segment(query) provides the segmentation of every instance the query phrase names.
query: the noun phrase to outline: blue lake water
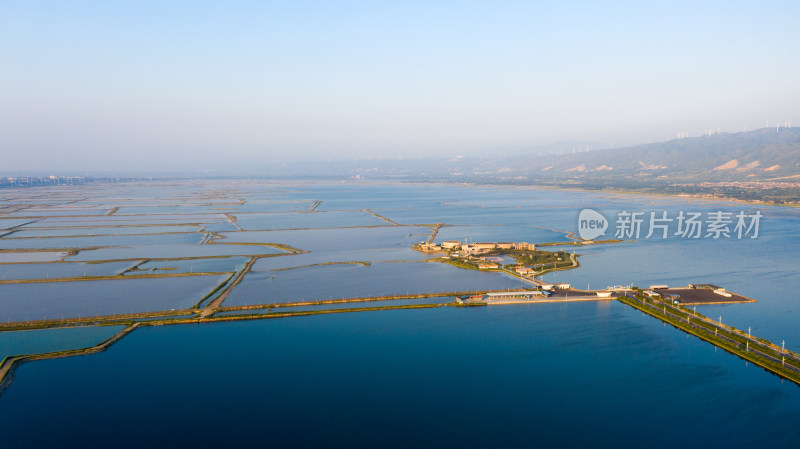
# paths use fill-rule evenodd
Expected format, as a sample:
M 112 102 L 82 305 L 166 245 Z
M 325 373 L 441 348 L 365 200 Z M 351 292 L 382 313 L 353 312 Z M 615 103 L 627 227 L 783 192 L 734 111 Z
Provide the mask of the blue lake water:
M 244 204 L 235 206 L 232 210 L 235 213 L 268 212 L 303 211 L 308 211 L 314 202 L 310 200 L 286 201 L 261 201 L 249 201 Z
M 163 234 L 153 235 L 126 235 L 104 236 L 61 237 L 41 238 L 0 238 L 0 249 L 39 249 L 44 248 L 51 249 L 74 248 L 82 248 L 99 246 L 155 245 L 178 244 L 198 244 L 203 241 L 204 234 L 196 232 L 192 233 Z
M 246 230 L 262 230 L 277 229 L 310 228 L 348 227 L 359 226 L 379 226 L 388 225 L 386 221 L 377 218 L 370 214 L 360 211 L 325 211 L 321 212 L 265 213 L 236 214 L 237 224 Z
M 518 447 L 585 447 L 594 445 L 632 447 L 795 447 L 800 433 L 800 388 L 621 304 L 602 302 L 401 310 L 139 329 L 106 352 L 86 357 L 45 361 L 20 365 L 12 386 L 0 396 L 0 422 L 18 430 L 5 436 L 8 447 L 48 447 L 79 438 L 89 446 L 137 447 L 157 439 L 161 445 L 191 446 Z M 130 211 L 160 213 L 172 223 L 215 222 L 232 243 L 287 243 L 311 253 L 260 259 L 224 305 L 480 288 L 518 288 L 523 284 L 503 274 L 469 271 L 438 263 L 377 261 L 427 258 L 407 247 L 426 238 L 432 224 L 446 222 L 436 240 L 507 241 L 567 241 L 565 232 L 576 231 L 579 210 L 590 207 L 612 218 L 620 211 L 715 212 L 760 211 L 764 214 L 758 239 L 721 239 L 639 238 L 621 244 L 557 247 L 580 255 L 581 268 L 544 275 L 544 280 L 587 286 L 713 283 L 756 299 L 757 303 L 697 307 L 699 311 L 794 349 L 800 348 L 799 304 L 800 266 L 795 253 L 800 243 L 800 210 L 720 201 L 497 187 L 409 184 L 335 183 L 275 183 L 256 181 L 174 182 L 164 186 L 153 184 L 103 192 L 103 206 L 129 203 Z M 259 246 L 177 244 L 142 241 L 142 245 L 82 252 L 66 260 L 85 260 L 258 254 Z M 152 284 L 146 307 L 166 307 L 185 294 L 177 287 Z M 214 211 L 235 213 L 244 229 L 316 229 L 238 233 Z M 106 304 L 100 294 L 79 309 L 132 302 L 128 290 Z M 331 265 L 272 271 L 316 263 L 373 260 L 372 266 Z M 212 419 L 223 432 L 178 432 Z M 235 269 L 241 257 L 196 262 Z M 314 213 L 264 213 L 304 209 L 317 199 L 323 201 Z M 86 225 L 77 219 L 62 218 L 38 226 Z M 159 224 L 160 218 L 117 217 L 122 222 Z M 392 226 L 363 211 L 368 208 L 405 226 Z M 150 262 L 151 267 L 179 266 L 183 271 L 189 261 Z M 155 207 L 153 198 L 169 195 L 182 198 Z M 44 293 L 20 290 L 13 295 L 33 299 Z M 375 225 L 379 228 L 324 229 L 328 227 Z M 213 286 L 190 288 L 192 298 Z M 93 222 L 94 226 L 116 224 L 104 217 Z M 40 422 L 48 422 L 49 432 L 37 431 Z M 208 206 L 212 191 L 223 192 Z M 197 216 L 176 216 L 184 208 Z M 603 238 L 614 237 L 613 226 Z
M 204 275 L 172 278 L 130 279 L 123 278 L 110 280 L 32 283 L 0 284 L 0 322 L 64 318 L 82 316 L 96 316 L 189 308 L 196 303 L 223 281 L 227 279 L 228 275 Z
M 105 248 L 82 251 L 76 255 L 67 257 L 66 260 L 73 261 L 89 261 L 156 258 L 175 258 L 227 256 L 264 255 L 271 254 L 287 254 L 286 251 L 269 246 L 255 245 L 235 245 L 219 244 L 193 245 L 187 244 L 181 245 L 164 244 L 160 245 Z
M 30 219 L 0 219 L 0 229 L 6 229 L 28 223 L 34 220 Z
M 460 269 L 443 263 L 427 262 L 379 262 L 366 266 L 355 264 L 339 264 L 305 267 L 279 271 L 252 272 L 247 274 L 241 284 L 236 287 L 225 301 L 225 306 L 296 302 L 310 300 L 321 300 L 357 297 L 503 289 L 520 289 L 529 284 L 507 275 Z
M 66 220 L 67 217 L 51 218 L 46 218 L 42 220 L 33 222 L 25 225 L 23 229 L 56 228 L 74 228 L 97 227 L 120 226 L 153 226 L 216 223 L 223 223 L 228 222 L 227 218 L 218 217 L 218 214 L 204 216 L 154 216 L 154 218 L 148 218 L 145 216 L 115 216 L 77 217 L 72 220 Z
M 117 262 L 90 264 L 86 263 L 36 263 L 14 264 L 6 264 L 0 267 L 0 280 L 19 280 L 23 279 L 58 278 L 88 276 L 109 276 L 119 274 L 137 263 L 136 261 L 125 261 L 123 262 Z
M 43 353 L 87 347 L 97 344 L 109 338 L 124 328 L 124 326 L 85 326 L 68 328 L 31 330 L 27 331 L 0 332 L 0 361 L 6 356 Z
M 100 216 L 105 214 L 111 210 L 109 209 L 54 209 L 50 208 L 46 209 L 36 209 L 32 208 L 16 212 L 7 213 L 6 216 L 13 217 L 56 217 L 83 216 Z
M 249 262 L 249 257 L 227 257 L 223 258 L 199 259 L 181 260 L 149 261 L 137 266 L 138 270 L 125 273 L 130 275 L 145 274 L 147 269 L 157 273 L 178 273 L 221 272 L 231 272 L 241 270 Z
M 405 226 L 383 226 L 371 228 L 311 229 L 307 230 L 281 231 L 254 231 L 222 233 L 226 238 L 217 241 L 233 243 L 251 243 L 255 242 L 270 243 L 280 242 L 306 251 L 317 252 L 322 251 L 327 252 L 353 250 L 364 250 L 388 248 L 409 248 L 414 244 L 429 238 L 432 229 L 427 227 Z
M 436 238 L 437 242 L 445 240 L 456 240 L 465 242 L 468 237 L 470 242 L 490 241 L 513 242 L 565 242 L 569 241 L 564 232 L 559 232 L 527 226 L 485 226 L 448 226 L 440 228 Z
M 174 226 L 137 226 L 115 227 L 98 227 L 76 228 L 72 227 L 65 229 L 34 229 L 14 232 L 14 234 L 9 236 L 15 238 L 27 237 L 70 236 L 99 235 L 151 234 L 160 233 L 179 233 L 198 232 L 201 228 L 198 226 L 185 226 L 178 225 Z
M 29 251 L 13 252 L 0 252 L 0 268 L 5 268 L 6 264 L 27 263 L 52 262 L 61 260 L 68 255 L 67 251 L 45 251 L 37 251 L 33 252 Z
M 182 221 L 227 220 L 225 216 L 219 213 L 199 214 L 181 214 L 176 214 L 130 215 L 122 215 L 118 214 L 106 216 L 88 217 L 61 217 L 47 218 L 37 222 L 35 227 L 42 226 L 67 226 L 71 225 L 76 226 L 85 226 L 89 225 L 102 226 L 125 224 L 130 221 L 145 221 L 149 220 L 160 221 Z
M 218 222 L 214 223 L 205 223 L 202 225 L 206 231 L 212 232 L 216 232 L 235 231 L 238 229 L 235 225 L 229 222 Z
M 0 422 L 14 424 L 3 440 L 10 447 L 53 447 L 64 441 L 79 441 L 85 446 L 141 447 L 155 441 L 170 447 L 254 446 L 349 447 L 795 447 L 800 433 L 800 389 L 713 347 L 618 303 L 597 303 L 385 311 L 205 325 L 172 326 L 137 330 L 109 350 L 89 357 L 51 360 L 19 366 L 13 386 L 0 397 Z M 178 432 L 212 419 L 219 432 Z M 48 422 L 48 432 L 40 432 L 42 422 Z
M 283 257 L 272 257 L 259 259 L 252 268 L 255 271 L 272 270 L 304 266 L 323 263 L 333 263 L 353 261 L 381 262 L 396 261 L 419 261 L 434 257 L 435 255 L 422 253 L 406 247 L 394 249 L 367 249 L 344 251 L 322 251 L 290 255 Z

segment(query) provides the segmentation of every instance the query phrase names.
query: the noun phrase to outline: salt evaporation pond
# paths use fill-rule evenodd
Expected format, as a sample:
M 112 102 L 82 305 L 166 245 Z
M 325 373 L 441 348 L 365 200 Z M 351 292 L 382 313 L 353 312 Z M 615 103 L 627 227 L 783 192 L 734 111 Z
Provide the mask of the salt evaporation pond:
M 298 302 L 308 300 L 322 300 L 342 298 L 461 291 L 519 289 L 530 285 L 508 275 L 460 269 L 446 264 L 430 262 L 383 262 L 364 266 L 357 264 L 340 264 L 305 267 L 282 271 L 250 272 L 238 286 L 233 289 L 224 303 L 225 306 L 256 304 Z
M 308 251 L 316 252 L 323 251 L 343 251 L 367 249 L 392 248 L 408 248 L 424 239 L 426 242 L 433 229 L 425 227 L 383 226 L 382 227 L 366 228 L 310 229 L 282 231 L 251 231 L 222 233 L 225 238 L 216 241 L 229 243 L 252 242 L 267 242 L 272 243 L 279 242 Z
M 70 236 L 113 235 L 140 234 L 179 233 L 185 233 L 200 232 L 201 226 L 192 226 L 176 225 L 174 226 L 140 226 L 118 227 L 103 227 L 81 228 L 57 229 L 41 229 L 21 230 L 14 233 L 12 237 L 16 238 L 25 237 L 47 237 Z
M 314 212 L 242 214 L 234 215 L 237 219 L 237 224 L 246 230 L 262 230 L 277 229 L 310 228 L 351 227 L 364 226 L 382 226 L 390 224 L 366 212 L 358 211 L 332 211 L 328 212 Z
M 197 259 L 183 260 L 169 260 L 149 261 L 137 266 L 138 270 L 127 273 L 132 275 L 143 274 L 143 270 L 151 270 L 162 273 L 219 272 L 231 272 L 241 270 L 251 258 L 245 257 L 227 257 L 225 258 Z M 279 258 L 269 258 L 272 259 L 281 259 Z
M 0 280 L 13 280 L 59 278 L 87 276 L 110 276 L 119 274 L 137 263 L 137 261 L 123 261 L 119 262 L 97 263 L 41 263 L 19 264 L 7 264 L 0 267 Z
M 204 245 L 167 245 L 107 248 L 83 251 L 76 255 L 67 257 L 69 261 L 121 260 L 134 259 L 159 258 L 167 259 L 174 258 L 204 258 L 218 256 L 233 256 L 266 255 L 288 254 L 288 252 L 274 247 L 261 245 L 238 245 L 216 244 L 208 244 Z
M 109 338 L 124 328 L 121 324 L 113 326 L 88 326 L 64 328 L 0 332 L 0 360 L 7 356 L 44 353 L 83 348 L 93 346 Z
M 16 216 L 23 217 L 55 217 L 92 216 L 100 216 L 104 215 L 110 211 L 110 209 L 54 209 L 47 208 L 49 209 L 27 209 L 15 212 L 7 213 L 6 216 L 12 217 Z
M 58 251 L 26 251 L 22 252 L 0 252 L 0 264 L 11 263 L 27 263 L 52 262 L 60 260 L 65 257 L 69 253 Z
M 8 229 L 28 223 L 35 221 L 31 219 L 0 219 L 0 229 Z
M 323 251 L 291 255 L 284 257 L 273 257 L 258 259 L 252 267 L 252 271 L 276 270 L 317 264 L 343 262 L 391 262 L 422 261 L 437 256 L 420 252 L 407 248 L 400 248 L 396 249 L 379 249 L 344 251 Z
M 8 446 L 55 446 L 71 435 L 90 443 L 140 446 L 156 440 L 166 445 L 324 445 L 484 447 L 610 445 L 628 447 L 722 446 L 795 447 L 798 435 L 800 388 L 614 301 L 389 311 L 137 330 L 106 352 L 88 357 L 22 364 L 10 389 L 0 398 L 0 421 L 19 431 L 5 436 Z M 389 225 L 362 210 L 368 208 L 401 224 L 449 224 L 436 239 L 553 242 L 551 231 L 527 231 L 537 226 L 575 232 L 579 210 L 592 207 L 610 218 L 620 211 L 716 211 L 753 211 L 759 207 L 733 202 L 480 186 L 282 183 L 205 181 L 201 183 L 178 182 L 107 188 L 103 203 L 146 207 L 166 191 L 207 202 L 212 189 L 226 189 L 225 199 L 212 204 L 258 225 L 331 226 L 366 221 Z M 761 206 L 764 217 L 759 238 L 752 241 L 638 239 L 637 243 L 555 248 L 582 253 L 580 269 L 547 274 L 544 280 L 569 282 L 578 287 L 603 287 L 610 284 L 712 282 L 757 299 L 759 303 L 700 307 L 699 311 L 777 342 L 785 340 L 788 348 L 800 348 L 796 293 L 800 275 L 795 258 L 800 210 Z M 289 298 L 374 295 L 376 289 L 401 293 L 428 285 L 449 290 L 448 276 L 431 270 L 453 270 L 458 287 L 479 279 L 511 279 L 501 274 L 461 270 L 445 265 L 417 262 L 405 264 L 335 265 L 250 273 L 232 292 L 225 305 Z M 408 236 L 402 227 L 386 226 L 338 234 L 328 229 L 231 235 L 231 239 L 267 238 L 313 252 L 261 259 L 253 269 L 270 270 L 301 264 L 414 255 L 405 245 L 426 239 L 423 235 Z M 64 219 L 26 226 L 112 226 L 123 223 L 158 224 L 214 221 L 209 228 L 236 229 L 225 218 L 201 219 L 197 216 L 177 218 L 120 217 L 112 223 L 101 217 L 84 221 Z M 156 245 L 83 252 L 70 260 L 93 256 L 203 254 L 227 245 Z M 260 205 L 231 204 L 237 198 L 290 201 L 292 208 L 322 199 L 316 214 L 282 214 L 288 222 L 271 221 Z M 231 412 L 215 416 L 225 434 L 181 434 L 173 431 L 200 422 L 221 408 Z M 283 431 L 267 435 L 251 431 L 267 422 Z M 308 433 L 309 403 L 314 414 L 325 417 Z M 665 422 L 678 429 L 713 429 L 707 432 L 663 432 Z M 343 218 L 316 224 L 322 212 Z M 47 203 L 69 202 L 60 190 Z M 68 189 L 71 195 L 85 195 L 93 190 Z M 171 398 L 153 410 L 153 398 Z M 44 419 L 53 432 L 37 431 Z M 207 388 L 209 378 L 222 388 Z M 176 212 L 178 205 L 158 210 Z M 293 224 L 289 216 L 305 217 Z
M 144 312 L 190 308 L 229 276 L 223 275 L 209 275 L 166 278 L 136 279 L 123 278 L 111 280 L 4 284 L 0 284 L 0 322 L 67 318 Z
M 53 248 L 82 248 L 98 246 L 134 246 L 180 244 L 200 244 L 206 235 L 199 233 L 184 233 L 182 234 L 136 235 L 97 236 L 71 237 L 27 238 L 14 239 L 4 238 L 0 239 L 0 249 L 30 249 Z

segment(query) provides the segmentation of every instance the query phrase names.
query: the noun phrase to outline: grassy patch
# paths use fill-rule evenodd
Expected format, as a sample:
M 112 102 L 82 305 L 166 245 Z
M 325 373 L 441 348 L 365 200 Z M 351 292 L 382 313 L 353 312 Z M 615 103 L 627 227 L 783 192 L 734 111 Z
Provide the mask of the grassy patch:
M 457 258 L 451 258 L 447 259 L 443 258 L 436 259 L 430 259 L 430 261 L 444 263 L 452 265 L 461 268 L 468 269 L 477 270 L 479 269 L 477 264 L 469 261 L 465 259 Z

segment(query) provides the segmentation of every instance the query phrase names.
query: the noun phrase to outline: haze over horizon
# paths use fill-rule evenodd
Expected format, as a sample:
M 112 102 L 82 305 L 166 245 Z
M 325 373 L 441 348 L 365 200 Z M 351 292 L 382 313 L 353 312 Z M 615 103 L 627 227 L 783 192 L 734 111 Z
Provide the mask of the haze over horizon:
M 800 4 L 783 0 L 766 6 L 753 2 L 679 2 L 648 4 L 540 4 L 518 1 L 375 4 L 371 2 L 171 2 L 6 2 L 0 6 L 0 146 L 4 158 L 0 170 L 175 170 L 302 159 L 441 156 L 514 153 L 554 142 L 592 142 L 595 148 L 668 140 L 685 131 L 695 137 L 710 129 L 734 132 L 800 121 L 797 116 L 800 40 L 796 25 Z

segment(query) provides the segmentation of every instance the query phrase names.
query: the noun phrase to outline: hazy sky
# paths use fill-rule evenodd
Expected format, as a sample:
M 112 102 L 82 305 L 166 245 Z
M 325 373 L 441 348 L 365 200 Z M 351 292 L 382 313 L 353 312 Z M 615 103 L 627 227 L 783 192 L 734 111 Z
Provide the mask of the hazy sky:
M 305 158 L 494 153 L 557 141 L 588 141 L 619 145 L 671 138 L 683 130 L 697 136 L 709 128 L 737 131 L 800 119 L 800 1 L 716 2 L 403 1 L 91 1 L 3 0 L 0 11 L 0 171 L 43 169 L 152 169 L 212 166 L 219 161 L 264 163 L 292 156 Z

